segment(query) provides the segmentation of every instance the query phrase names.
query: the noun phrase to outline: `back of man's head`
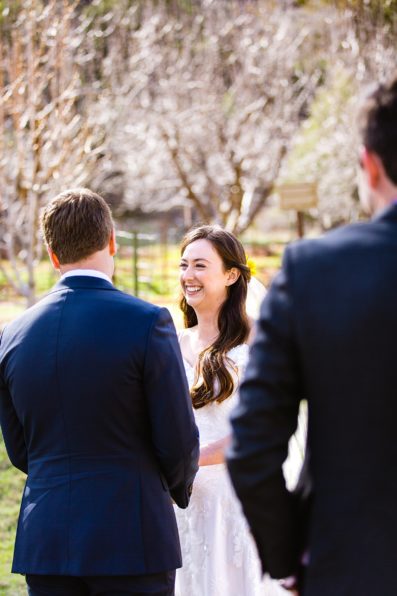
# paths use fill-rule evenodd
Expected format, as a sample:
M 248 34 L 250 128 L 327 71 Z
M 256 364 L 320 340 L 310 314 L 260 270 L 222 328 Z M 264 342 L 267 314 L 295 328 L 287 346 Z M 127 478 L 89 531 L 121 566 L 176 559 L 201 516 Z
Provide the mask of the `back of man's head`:
M 109 242 L 113 228 L 113 222 L 110 210 L 104 199 L 96 193 L 84 188 L 77 188 L 64 191 L 53 199 L 45 208 L 42 215 L 41 223 L 44 239 L 48 247 L 56 256 L 61 265 L 76 263 L 105 248 Z
M 364 101 L 359 112 L 358 122 L 361 136 L 362 143 L 368 151 L 375 153 L 381 160 L 386 174 L 392 183 L 397 185 L 397 74 L 387 83 L 378 85 L 376 89 L 369 94 Z

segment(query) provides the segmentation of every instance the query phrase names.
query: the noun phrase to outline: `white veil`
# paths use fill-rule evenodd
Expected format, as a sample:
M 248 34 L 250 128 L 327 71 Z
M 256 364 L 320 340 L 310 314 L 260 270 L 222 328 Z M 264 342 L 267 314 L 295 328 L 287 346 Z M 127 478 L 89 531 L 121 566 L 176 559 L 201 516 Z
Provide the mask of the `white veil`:
M 257 320 L 259 316 L 260 307 L 264 298 L 266 294 L 266 288 L 256 277 L 252 277 L 248 284 L 248 287 L 246 303 L 246 311 L 249 317 L 255 320 Z

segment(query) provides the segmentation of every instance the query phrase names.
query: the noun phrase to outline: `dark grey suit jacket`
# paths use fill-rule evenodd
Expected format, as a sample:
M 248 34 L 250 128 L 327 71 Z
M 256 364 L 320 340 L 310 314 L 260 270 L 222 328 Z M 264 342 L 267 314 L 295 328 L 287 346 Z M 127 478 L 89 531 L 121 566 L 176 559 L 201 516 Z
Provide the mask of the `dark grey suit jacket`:
M 282 267 L 262 306 L 256 339 L 240 394 L 241 402 L 233 416 L 233 443 L 228 456 L 229 471 L 257 543 L 264 570 L 276 577 L 285 577 L 297 571 L 302 546 L 299 525 L 299 515 L 294 498 L 286 489 L 281 466 L 287 455 L 288 440 L 296 428 L 299 401 L 307 398 L 309 411 L 308 444 L 311 456 L 309 464 L 313 489 L 308 538 L 310 562 L 305 574 L 304 596 L 392 596 L 396 595 L 397 520 L 397 205 L 392 205 L 371 222 L 342 228 L 319 239 L 299 242 L 287 247 Z

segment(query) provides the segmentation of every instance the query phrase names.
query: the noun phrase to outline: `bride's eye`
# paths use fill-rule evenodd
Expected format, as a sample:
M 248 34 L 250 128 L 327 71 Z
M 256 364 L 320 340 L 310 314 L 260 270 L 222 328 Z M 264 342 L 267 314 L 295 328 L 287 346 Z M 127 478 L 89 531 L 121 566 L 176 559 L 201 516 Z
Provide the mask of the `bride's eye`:
M 187 266 L 188 265 L 184 262 L 181 262 L 179 266 L 181 269 L 185 269 Z

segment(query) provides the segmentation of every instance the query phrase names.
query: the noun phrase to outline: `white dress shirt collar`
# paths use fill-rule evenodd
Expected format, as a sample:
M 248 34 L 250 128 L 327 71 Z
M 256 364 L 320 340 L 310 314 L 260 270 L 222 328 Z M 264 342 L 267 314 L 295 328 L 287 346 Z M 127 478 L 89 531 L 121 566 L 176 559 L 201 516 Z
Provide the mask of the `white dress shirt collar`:
M 60 281 L 62 281 L 69 277 L 76 276 L 82 276 L 95 277 L 100 278 L 112 283 L 111 279 L 106 274 L 102 272 L 97 270 L 87 269 L 74 269 L 65 273 L 61 276 Z

